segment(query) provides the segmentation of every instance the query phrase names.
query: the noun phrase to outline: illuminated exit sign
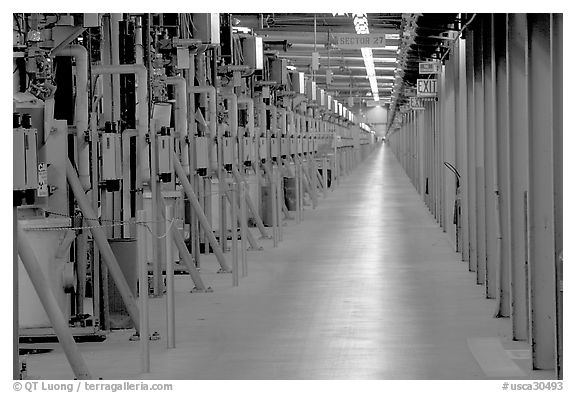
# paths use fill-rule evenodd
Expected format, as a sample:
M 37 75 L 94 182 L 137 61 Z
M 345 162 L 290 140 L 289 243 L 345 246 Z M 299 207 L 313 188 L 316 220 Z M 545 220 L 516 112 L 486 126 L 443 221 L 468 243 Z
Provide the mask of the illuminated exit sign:
M 437 79 L 417 79 L 417 97 L 436 97 L 437 93 Z
M 366 34 L 344 33 L 334 33 L 333 35 L 335 47 L 336 46 L 341 49 L 349 49 L 372 48 L 382 48 L 386 46 L 385 34 Z

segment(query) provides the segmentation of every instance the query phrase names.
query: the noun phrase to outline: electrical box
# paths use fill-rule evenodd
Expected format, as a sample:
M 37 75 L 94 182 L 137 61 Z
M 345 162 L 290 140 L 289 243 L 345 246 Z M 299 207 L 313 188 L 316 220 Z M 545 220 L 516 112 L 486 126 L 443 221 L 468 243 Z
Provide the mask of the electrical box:
M 333 100 L 332 96 L 328 95 L 327 96 L 327 109 L 329 110 L 333 110 Z
M 224 137 L 222 138 L 223 146 L 223 158 L 222 162 L 225 168 L 227 169 L 231 169 L 233 157 L 232 137 Z
M 26 166 L 25 143 L 25 134 L 22 128 L 13 128 L 13 190 L 26 190 Z
M 320 88 L 317 88 L 316 91 L 316 95 L 318 104 L 323 107 L 327 106 L 326 105 L 326 95 L 324 90 Z
M 305 94 L 305 80 L 304 73 L 302 72 L 292 72 L 291 74 L 290 72 L 292 91 L 293 91 L 298 94 Z
M 13 128 L 13 190 L 23 190 L 36 189 L 38 185 L 38 178 L 37 173 L 38 169 L 37 154 L 37 130 L 34 128 Z
M 87 28 L 94 27 L 100 27 L 100 14 L 98 13 L 84 13 L 83 27 Z
M 170 182 L 173 165 L 172 164 L 172 156 L 171 152 L 173 148 L 172 145 L 172 138 L 169 134 L 157 136 L 158 156 L 158 173 L 162 182 Z
M 270 140 L 270 157 L 273 159 L 277 159 L 278 157 L 278 149 L 279 147 L 278 138 L 274 137 L 271 137 Z
M 251 163 L 253 155 L 252 149 L 253 147 L 253 142 L 251 137 L 244 137 L 243 140 L 243 162 L 246 163 Z
M 293 155 L 297 153 L 298 151 L 298 146 L 297 139 L 293 134 L 290 138 L 290 154 Z
M 302 136 L 298 135 L 297 138 L 297 153 L 300 155 L 302 155 L 303 151 L 302 147 L 303 143 L 303 139 Z
M 25 136 L 24 143 L 26 161 L 26 189 L 36 189 L 38 185 L 38 177 L 37 172 L 38 168 L 37 155 L 37 129 L 33 128 L 24 129 Z
M 101 180 L 106 181 L 121 179 L 121 147 L 120 134 L 114 133 L 104 133 L 101 140 L 102 168 Z
M 272 60 L 271 65 L 271 80 L 276 82 L 281 85 L 288 85 L 288 80 L 287 59 L 279 59 Z
M 309 150 L 308 148 L 309 144 L 309 135 L 303 135 L 302 138 L 302 153 L 304 154 L 308 154 Z
M 198 171 L 205 171 L 208 167 L 209 163 L 208 162 L 208 151 L 209 153 L 208 145 L 208 137 L 196 137 L 195 143 L 196 145 L 196 167 Z
M 336 114 L 338 114 L 338 102 L 337 100 L 333 100 L 333 107 L 332 112 Z
M 338 114 L 339 116 L 343 116 L 343 105 L 340 103 L 338 103 Z
M 242 48 L 245 64 L 256 70 L 263 70 L 263 44 L 262 37 L 256 36 L 251 36 L 245 38 L 242 43 Z
M 280 138 L 281 142 L 281 156 L 282 158 L 286 158 L 289 154 L 289 139 L 286 137 L 284 136 Z
M 258 145 L 259 156 L 260 160 L 265 160 L 268 158 L 266 146 L 266 138 L 264 137 L 260 137 L 259 140 L 259 147 Z
M 308 100 L 314 102 L 312 101 L 316 101 L 316 82 L 313 81 L 309 79 L 306 84 L 306 92 Z
M 220 44 L 220 21 L 218 13 L 192 13 L 193 22 L 195 29 L 192 29 L 193 38 L 200 39 L 203 43 L 208 44 Z

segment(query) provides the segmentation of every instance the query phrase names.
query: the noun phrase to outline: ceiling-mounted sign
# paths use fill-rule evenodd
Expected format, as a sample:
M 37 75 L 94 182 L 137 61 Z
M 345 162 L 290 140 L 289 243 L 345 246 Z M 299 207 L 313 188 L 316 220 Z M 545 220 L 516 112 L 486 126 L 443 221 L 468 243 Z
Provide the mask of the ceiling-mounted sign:
M 333 33 L 334 43 L 335 46 L 341 49 L 349 49 L 372 48 L 382 48 L 386 46 L 385 34 L 366 34 L 344 33 Z
M 417 97 L 435 97 L 437 94 L 437 79 L 417 79 Z
M 439 74 L 440 72 L 440 62 L 433 61 L 431 62 L 423 62 L 419 63 L 419 73 L 422 74 Z
M 409 97 L 409 101 L 410 107 L 412 110 L 424 110 L 423 100 L 421 98 L 415 97 Z

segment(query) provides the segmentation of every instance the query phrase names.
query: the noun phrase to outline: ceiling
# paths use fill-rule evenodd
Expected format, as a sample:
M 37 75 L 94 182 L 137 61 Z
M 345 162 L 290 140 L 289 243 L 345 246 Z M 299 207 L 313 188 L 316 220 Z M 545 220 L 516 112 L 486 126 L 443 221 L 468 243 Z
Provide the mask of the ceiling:
M 252 28 L 255 33 L 263 37 L 265 50 L 276 51 L 278 56 L 285 58 L 299 71 L 311 75 L 312 52 L 319 52 L 320 66 L 314 75 L 317 85 L 339 100 L 353 97 L 355 106 L 371 99 L 371 90 L 360 49 L 344 50 L 333 46 L 334 39 L 330 39 L 332 33 L 356 33 L 352 14 L 312 13 L 263 13 L 261 14 L 234 14 L 238 25 Z M 459 14 L 413 14 L 391 13 L 366 13 L 370 33 L 386 33 L 386 47 L 372 49 L 380 100 L 388 103 L 392 96 L 396 75 L 403 80 L 395 89 L 400 91 L 397 100 L 400 104 L 404 98 L 403 89 L 415 85 L 418 74 L 418 63 L 435 57 L 441 58 L 446 45 L 455 35 L 449 36 L 451 31 L 458 31 L 460 26 Z M 405 45 L 405 62 L 398 63 L 399 49 Z M 326 85 L 326 72 L 329 68 L 332 72 L 332 83 Z M 406 35 L 411 25 L 411 36 Z

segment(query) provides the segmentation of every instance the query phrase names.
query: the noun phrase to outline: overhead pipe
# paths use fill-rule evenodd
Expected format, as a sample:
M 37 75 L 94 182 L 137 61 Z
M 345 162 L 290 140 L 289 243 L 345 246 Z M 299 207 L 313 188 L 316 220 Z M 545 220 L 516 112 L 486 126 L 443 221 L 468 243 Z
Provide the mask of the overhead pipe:
M 75 342 L 67 321 L 60 308 L 53 292 L 49 285 L 50 282 L 44 274 L 34 253 L 33 248 L 25 232 L 18 226 L 17 232 L 18 242 L 18 253 L 38 296 L 55 332 L 73 371 L 76 379 L 93 379 L 89 371 L 84 359 Z M 79 180 L 76 188 L 83 193 Z
M 135 75 L 137 90 L 137 101 L 143 103 L 148 102 L 148 72 L 145 66 L 141 64 L 128 64 L 124 65 L 117 65 L 113 66 L 107 65 L 97 65 L 92 67 L 92 73 L 95 75 L 103 75 L 126 74 Z M 138 131 L 138 137 L 139 147 L 138 147 L 140 171 L 137 175 L 136 188 L 141 188 L 143 182 L 148 182 L 150 179 L 150 167 L 149 156 L 146 150 L 146 135 L 148 132 L 149 110 L 147 105 L 138 105 L 138 115 L 136 121 L 136 127 Z
M 81 45 L 69 45 L 54 51 L 52 55 L 56 57 L 71 57 L 75 60 L 76 66 L 76 92 L 74 118 L 76 129 L 77 148 L 78 154 L 77 160 L 78 166 L 78 173 L 82 188 L 86 191 L 91 188 L 90 177 L 89 143 L 87 142 L 86 133 L 88 129 L 89 119 L 89 102 L 88 79 L 88 68 L 89 62 L 87 49 Z
M 167 84 L 174 86 L 176 91 L 175 114 L 175 128 L 181 142 L 181 161 L 184 171 L 188 177 L 190 173 L 189 156 L 189 149 L 187 141 L 188 139 L 188 125 L 187 112 L 188 108 L 187 99 L 187 87 L 186 80 L 182 77 L 167 77 Z
M 137 331 L 139 331 L 139 310 L 135 299 L 129 287 L 116 258 L 110 246 L 106 235 L 101 226 L 93 226 L 91 230 L 94 240 L 98 247 L 100 253 L 110 272 L 130 316 L 135 326 Z M 88 218 L 93 218 L 97 217 L 92 207 L 83 190 L 75 170 L 68 158 L 66 161 L 66 177 L 83 215 Z
M 181 165 L 176 157 L 174 157 L 173 162 L 176 174 L 180 180 L 184 190 L 190 201 L 192 207 L 195 211 L 198 217 L 200 223 L 204 229 L 206 235 L 216 257 L 221 267 L 222 271 L 227 272 L 231 272 L 226 262 L 225 257 L 208 221 L 201 207 L 190 183 L 187 178 Z

